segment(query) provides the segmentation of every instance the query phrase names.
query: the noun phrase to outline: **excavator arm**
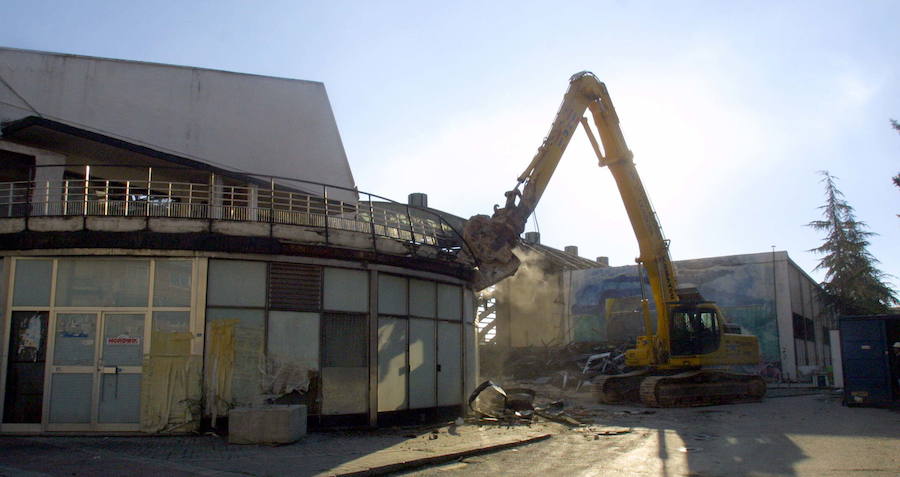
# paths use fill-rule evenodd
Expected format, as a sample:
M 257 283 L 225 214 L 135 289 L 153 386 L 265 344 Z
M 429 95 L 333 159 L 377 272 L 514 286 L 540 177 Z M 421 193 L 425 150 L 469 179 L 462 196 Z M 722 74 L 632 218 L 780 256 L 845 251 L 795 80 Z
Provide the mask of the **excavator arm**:
M 716 306 L 710 302 L 703 302 L 697 291 L 679 290 L 666 239 L 635 167 L 632 154 L 625 142 L 614 107 L 604 84 L 588 71 L 573 76 L 550 131 L 527 168 L 518 178 L 516 186 L 507 193 L 504 207 L 496 206 L 492 216 L 476 215 L 467 222 L 463 235 L 478 263 L 478 273 L 474 281 L 475 287 L 480 290 L 516 273 L 519 263 L 513 251 L 518 244 L 528 218 L 532 214 L 549 182 L 578 124 L 582 124 L 602 167 L 608 167 L 616 183 L 639 246 L 640 253 L 637 262 L 646 272 L 656 307 L 657 327 L 653 334 L 648 299 L 641 300 L 646 335 L 639 337 L 636 347 L 626 352 L 626 364 L 641 369 L 620 375 L 598 377 L 593 384 L 601 403 L 639 398 L 641 402 L 653 406 L 703 405 L 761 399 L 765 392 L 765 383 L 757 376 L 697 369 L 703 366 L 756 364 L 759 360 L 758 340 L 751 336 L 723 333 L 725 322 Z M 599 143 L 591 131 L 588 120 L 582 117 L 586 110 L 590 112 L 600 137 Z
M 564 97 L 551 129 L 528 166 L 518 178 L 514 188 L 506 193 L 504 207 L 496 207 L 492 216 L 477 215 L 470 218 L 463 231 L 463 236 L 478 263 L 478 271 L 474 283 L 476 289 L 483 289 L 515 273 L 520 263 L 512 251 L 518 244 L 528 219 L 535 209 L 588 105 L 596 96 L 596 87 L 600 84 L 592 74 L 584 72 L 571 77 L 569 88 Z
M 493 216 L 477 215 L 468 220 L 463 235 L 480 264 L 474 286 L 480 290 L 515 273 L 520 263 L 513 253 L 529 217 L 534 211 L 579 123 L 583 125 L 602 166 L 608 166 L 616 182 L 639 243 L 640 253 L 639 262 L 646 268 L 653 295 L 658 304 L 677 300 L 677 284 L 668 251 L 668 243 L 663 236 L 654 211 L 639 178 L 619 125 L 619 121 L 605 85 L 590 72 L 581 72 L 571 77 L 569 86 L 549 133 L 528 166 L 518 178 L 516 186 L 506 194 L 505 206 L 495 208 Z M 592 134 L 587 121 L 583 116 L 588 108 L 599 132 L 602 148 Z M 660 314 L 658 322 L 665 321 Z M 658 307 L 658 314 L 665 313 Z
M 520 263 L 513 252 L 526 223 L 544 192 L 580 121 L 603 168 L 608 167 L 616 183 L 640 249 L 637 265 L 645 270 L 656 307 L 656 333 L 653 335 L 648 300 L 641 300 L 646 336 L 638 337 L 637 347 L 626 352 L 625 363 L 639 369 L 625 374 L 597 377 L 593 389 L 602 403 L 637 399 L 650 406 L 689 406 L 759 400 L 765 393 L 765 382 L 758 376 L 727 373 L 723 371 L 698 369 L 703 366 L 742 365 L 759 363 L 759 343 L 755 337 L 724 333 L 725 321 L 715 304 L 703 302 L 698 292 L 679 291 L 669 246 L 643 185 L 619 125 L 619 119 L 605 86 L 592 73 L 582 72 L 574 75 L 548 135 L 512 190 L 506 193 L 506 202 L 503 207 L 495 207 L 493 216 L 475 215 L 466 224 L 462 234 L 478 262 L 478 273 L 473 284 L 480 290 L 515 273 Z M 590 110 L 601 141 L 594 137 L 587 119 L 582 117 L 586 110 Z
M 670 242 L 664 238 L 661 226 L 633 162 L 633 154 L 627 147 L 616 112 L 605 85 L 598 82 L 598 98 L 588 104 L 602 142 L 603 152 L 592 135 L 586 120 L 581 120 L 602 166 L 608 167 L 616 183 L 639 246 L 640 254 L 637 261 L 646 271 L 652 294 L 656 305 L 657 323 L 656 341 L 652 346 L 653 352 L 649 359 L 658 363 L 665 360 L 669 354 L 669 315 L 666 304 L 679 301 L 678 284 L 668 247 Z M 643 308 L 646 333 L 650 333 L 648 305 L 644 299 Z

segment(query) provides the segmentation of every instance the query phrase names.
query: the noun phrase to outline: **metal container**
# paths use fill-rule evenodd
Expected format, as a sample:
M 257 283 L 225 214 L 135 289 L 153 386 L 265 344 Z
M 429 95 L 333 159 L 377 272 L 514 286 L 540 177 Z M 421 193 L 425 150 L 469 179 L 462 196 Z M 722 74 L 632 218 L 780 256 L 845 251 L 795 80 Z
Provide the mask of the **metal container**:
M 893 404 L 900 400 L 900 393 L 897 388 L 900 377 L 894 360 L 899 359 L 892 356 L 894 352 L 891 348 L 894 342 L 900 341 L 900 315 L 873 315 L 863 316 L 841 317 L 839 324 L 841 339 L 840 343 L 843 360 L 844 386 L 844 403 L 853 406 L 877 406 Z

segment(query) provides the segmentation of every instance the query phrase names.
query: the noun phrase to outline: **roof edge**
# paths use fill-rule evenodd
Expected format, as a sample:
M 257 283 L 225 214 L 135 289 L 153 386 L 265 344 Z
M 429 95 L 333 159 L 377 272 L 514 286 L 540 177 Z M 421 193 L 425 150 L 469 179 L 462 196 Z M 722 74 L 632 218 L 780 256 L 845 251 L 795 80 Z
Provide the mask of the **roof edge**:
M 173 68 L 221 73 L 244 76 L 279 80 L 293 82 L 309 83 L 324 86 L 324 81 L 319 81 L 266 75 L 211 68 L 138 60 L 125 59 L 57 52 L 0 46 L 0 51 L 8 51 L 12 52 L 36 54 L 86 60 L 95 60 L 151 66 Z
M 197 160 L 169 153 L 114 137 L 74 126 L 61 122 L 37 116 L 27 116 L 27 117 L 0 125 L 1 137 L 13 138 L 16 132 L 32 127 L 43 127 L 57 132 L 122 149 L 138 154 L 175 163 L 186 168 L 204 170 L 228 176 L 253 183 L 266 184 L 266 182 L 239 172 L 226 169 Z

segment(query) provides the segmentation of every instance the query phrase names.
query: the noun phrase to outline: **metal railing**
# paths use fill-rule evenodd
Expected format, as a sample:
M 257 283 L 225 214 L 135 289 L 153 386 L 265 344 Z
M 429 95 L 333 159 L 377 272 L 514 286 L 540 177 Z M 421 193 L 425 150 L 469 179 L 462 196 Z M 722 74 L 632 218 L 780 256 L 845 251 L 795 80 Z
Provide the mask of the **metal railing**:
M 392 201 L 383 197 L 350 189 L 320 184 L 314 185 L 322 188 L 322 196 L 278 188 L 273 181 L 271 187 L 252 186 L 212 185 L 208 183 L 174 182 L 147 180 L 70 179 L 58 181 L 34 181 L 0 182 L 0 217 L 71 216 L 159 217 L 237 221 L 306 226 L 326 229 L 326 239 L 330 230 L 342 230 L 370 234 L 372 238 L 385 237 L 412 244 L 434 246 L 454 255 L 465 246 L 461 236 L 446 220 L 432 211 Z M 332 196 L 348 192 L 367 200 L 347 201 L 329 199 L 329 190 Z M 372 201 L 385 202 L 383 206 Z

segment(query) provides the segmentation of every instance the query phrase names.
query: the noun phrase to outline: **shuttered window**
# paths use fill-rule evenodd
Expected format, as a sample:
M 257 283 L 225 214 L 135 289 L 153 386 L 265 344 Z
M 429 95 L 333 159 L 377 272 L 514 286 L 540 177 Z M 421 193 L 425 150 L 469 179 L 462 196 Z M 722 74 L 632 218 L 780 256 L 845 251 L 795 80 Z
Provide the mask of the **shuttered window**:
M 311 265 L 275 262 L 270 264 L 269 275 L 269 308 L 274 310 L 297 311 L 317 311 L 321 309 L 322 267 Z

